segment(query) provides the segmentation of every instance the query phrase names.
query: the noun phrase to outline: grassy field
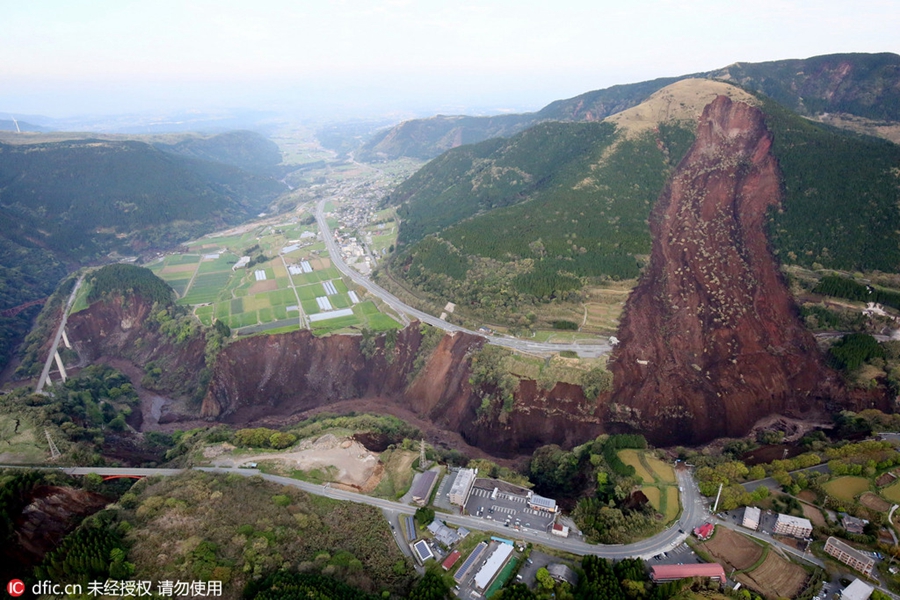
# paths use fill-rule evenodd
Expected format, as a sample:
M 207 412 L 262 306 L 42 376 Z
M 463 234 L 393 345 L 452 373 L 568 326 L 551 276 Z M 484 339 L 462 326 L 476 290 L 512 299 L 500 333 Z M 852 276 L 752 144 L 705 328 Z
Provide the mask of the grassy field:
M 619 457 L 625 464 L 635 468 L 636 475 L 642 479 L 645 484 L 652 484 L 656 482 L 652 472 L 646 468 L 641 460 L 642 451 L 634 449 L 625 449 L 618 452 Z
M 627 465 L 634 466 L 636 474 L 644 482 L 640 489 L 647 497 L 653 507 L 664 516 L 664 521 L 668 523 L 676 519 L 680 511 L 679 494 L 673 470 L 671 466 L 641 450 L 631 449 L 625 449 L 618 452 L 619 458 Z
M 676 480 L 673 467 L 672 466 L 655 457 L 644 454 L 644 458 L 652 473 L 664 482 L 675 486 Z
M 893 484 L 881 490 L 881 495 L 888 500 L 895 503 L 900 503 L 900 481 L 898 481 Z
M 8 414 L 0 414 L 0 461 L 13 464 L 28 464 L 41 463 L 49 459 L 49 452 L 43 432 L 37 430 L 29 420 L 19 418 L 18 430 L 16 430 L 16 416 Z
M 823 487 L 827 493 L 836 498 L 847 501 L 852 501 L 859 495 L 869 489 L 870 483 L 868 479 L 862 477 L 852 476 L 845 476 L 836 478 L 826 483 Z
M 388 499 L 395 500 L 403 496 L 411 485 L 414 474 L 411 466 L 419 454 L 413 451 L 399 450 L 387 450 L 381 454 L 380 460 L 384 466 L 384 472 L 382 478 L 371 495 Z

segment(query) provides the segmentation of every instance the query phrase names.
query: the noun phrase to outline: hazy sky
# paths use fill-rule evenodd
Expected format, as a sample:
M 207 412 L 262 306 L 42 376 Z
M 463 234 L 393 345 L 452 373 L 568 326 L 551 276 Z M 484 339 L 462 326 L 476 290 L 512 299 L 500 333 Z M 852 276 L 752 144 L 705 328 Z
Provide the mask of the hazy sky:
M 900 1 L 886 0 L 854 2 L 829 0 L 677 1 L 529 0 L 436 1 L 376 0 L 315 1 L 139 0 L 36 0 L 2 3 L 0 45 L 0 113 L 41 114 L 52 116 L 227 107 L 368 114 L 390 110 L 450 111 L 463 108 L 536 109 L 553 100 L 616 84 L 713 69 L 738 61 L 754 62 L 838 52 L 900 52 Z

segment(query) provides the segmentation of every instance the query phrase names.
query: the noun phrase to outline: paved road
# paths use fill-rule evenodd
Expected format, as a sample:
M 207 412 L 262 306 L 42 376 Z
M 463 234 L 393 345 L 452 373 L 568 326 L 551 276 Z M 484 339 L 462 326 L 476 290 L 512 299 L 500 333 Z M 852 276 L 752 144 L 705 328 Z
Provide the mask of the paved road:
M 774 479 L 769 477 L 763 479 L 751 481 L 741 484 L 744 489 L 751 492 L 761 486 L 767 487 L 771 490 L 781 490 L 781 485 Z M 791 475 L 802 472 L 807 472 L 830 473 L 830 470 L 826 462 L 822 464 L 790 472 Z
M 44 387 L 47 381 L 52 364 L 67 321 L 67 317 L 85 275 L 81 275 L 77 281 L 70 295 L 63 313 L 62 318 L 40 377 L 35 390 L 38 394 L 42 393 Z
M 490 343 L 526 352 L 539 353 L 556 352 L 567 350 L 578 352 L 582 357 L 596 357 L 610 352 L 612 348 L 610 344 L 602 342 L 572 343 L 562 344 L 531 342 L 510 337 L 486 336 L 476 331 L 452 324 L 405 304 L 394 295 L 349 267 L 343 260 L 326 220 L 324 213 L 325 199 L 317 203 L 316 218 L 332 262 L 341 272 L 355 283 L 366 288 L 369 292 L 378 297 L 399 314 L 409 316 L 428 324 L 449 332 L 459 331 L 483 337 Z
M 686 539 L 692 529 L 708 520 L 706 511 L 694 480 L 688 471 L 678 470 L 676 475 L 682 494 L 683 512 L 676 525 L 654 536 L 636 543 L 623 545 L 599 545 L 589 544 L 576 538 L 562 538 L 543 532 L 524 529 L 516 532 L 513 537 L 579 555 L 591 554 L 607 558 L 650 557 L 678 546 Z M 213 473 L 233 473 L 248 477 L 257 476 L 274 483 L 291 486 L 316 495 L 373 506 L 390 515 L 411 514 L 415 508 L 400 503 L 285 477 L 261 473 L 255 469 L 204 467 L 194 467 L 195 470 Z M 24 467 L 20 465 L 0 465 L 2 468 L 56 469 L 71 475 L 85 475 L 91 473 L 102 475 L 122 475 L 169 476 L 184 473 L 183 469 L 82 467 Z M 489 531 L 510 537 L 511 530 L 494 521 L 468 516 L 439 513 L 438 517 L 448 523 L 474 530 Z M 389 518 L 389 522 L 394 525 L 397 536 L 402 536 L 401 524 L 396 518 Z M 402 537 L 398 537 L 398 544 L 402 544 Z

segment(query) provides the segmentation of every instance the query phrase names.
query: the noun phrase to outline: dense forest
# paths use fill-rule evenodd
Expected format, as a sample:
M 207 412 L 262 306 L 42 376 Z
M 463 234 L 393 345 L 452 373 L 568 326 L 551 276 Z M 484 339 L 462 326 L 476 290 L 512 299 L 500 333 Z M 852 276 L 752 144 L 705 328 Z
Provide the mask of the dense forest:
M 774 135 L 772 150 L 779 162 L 783 177 L 784 200 L 781 209 L 774 209 L 770 215 L 769 237 L 781 262 L 813 268 L 829 268 L 847 270 L 878 270 L 892 272 L 900 271 L 900 188 L 897 184 L 897 166 L 900 162 L 900 146 L 879 139 L 851 134 L 807 121 L 781 107 L 772 101 L 763 99 L 767 125 Z

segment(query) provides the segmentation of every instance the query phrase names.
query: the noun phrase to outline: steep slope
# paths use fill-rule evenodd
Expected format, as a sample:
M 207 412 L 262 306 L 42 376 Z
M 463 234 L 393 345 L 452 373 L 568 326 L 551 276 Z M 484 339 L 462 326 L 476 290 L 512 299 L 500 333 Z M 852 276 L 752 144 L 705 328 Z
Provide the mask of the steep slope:
M 851 130 L 862 131 L 900 140 L 897 127 L 900 123 L 900 56 L 889 53 L 872 54 L 852 53 L 758 63 L 738 63 L 716 70 L 612 87 L 588 92 L 572 98 L 555 101 L 537 112 L 493 117 L 442 116 L 407 121 L 374 136 L 361 149 L 357 156 L 365 160 L 382 160 L 406 156 L 424 159 L 433 158 L 450 148 L 501 136 L 510 136 L 543 121 L 598 121 L 638 105 L 659 90 L 679 80 L 691 78 L 722 79 L 767 96 L 786 107 L 807 116 L 828 121 Z
M 627 303 L 611 368 L 615 379 L 613 419 L 651 433 L 651 438 L 671 443 L 696 443 L 717 437 L 743 435 L 759 417 L 776 412 L 798 413 L 816 407 L 826 395 L 830 375 L 820 362 L 813 337 L 804 328 L 767 246 L 765 223 L 767 211 L 781 203 L 779 167 L 771 151 L 772 137 L 759 110 L 722 96 L 707 106 L 700 120 L 696 141 L 681 163 L 655 207 L 651 219 L 653 249 L 649 266 Z

